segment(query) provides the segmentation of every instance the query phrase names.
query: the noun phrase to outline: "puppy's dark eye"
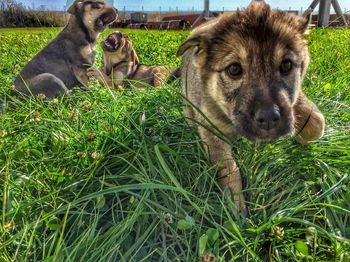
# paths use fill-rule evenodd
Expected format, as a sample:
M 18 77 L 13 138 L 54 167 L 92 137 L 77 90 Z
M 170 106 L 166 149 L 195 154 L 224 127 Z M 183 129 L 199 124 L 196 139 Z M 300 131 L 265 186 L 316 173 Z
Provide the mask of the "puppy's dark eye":
M 101 9 L 103 6 L 103 4 L 99 3 L 91 3 L 91 8 L 94 9 Z
M 293 62 L 291 60 L 287 59 L 285 60 L 283 60 L 280 66 L 280 73 L 283 75 L 288 75 L 293 68 Z
M 236 80 L 236 79 L 240 79 L 242 77 L 243 71 L 241 65 L 237 63 L 235 63 L 231 65 L 227 68 L 227 72 L 229 76 L 229 77 Z

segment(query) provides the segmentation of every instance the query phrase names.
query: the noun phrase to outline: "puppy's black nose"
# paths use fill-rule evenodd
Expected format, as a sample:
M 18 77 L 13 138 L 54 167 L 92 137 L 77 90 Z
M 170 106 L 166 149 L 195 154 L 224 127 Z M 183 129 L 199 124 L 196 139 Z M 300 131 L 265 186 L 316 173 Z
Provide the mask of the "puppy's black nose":
M 278 108 L 274 106 L 273 107 L 265 108 L 259 108 L 255 110 L 254 115 L 254 120 L 258 127 L 265 130 L 269 130 L 275 128 L 278 124 L 280 120 L 280 113 Z

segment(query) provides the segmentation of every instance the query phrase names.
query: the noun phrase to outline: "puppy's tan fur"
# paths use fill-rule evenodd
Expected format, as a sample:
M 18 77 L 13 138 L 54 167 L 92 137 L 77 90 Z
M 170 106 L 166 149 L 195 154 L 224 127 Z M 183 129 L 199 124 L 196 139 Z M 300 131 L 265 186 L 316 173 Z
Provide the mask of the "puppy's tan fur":
M 184 111 L 191 124 L 196 126 L 202 141 L 206 144 L 209 157 L 212 163 L 219 167 L 219 181 L 221 186 L 230 188 L 235 194 L 235 201 L 240 210 L 245 211 L 244 197 L 242 193 L 242 181 L 239 170 L 231 154 L 231 145 L 228 141 L 238 135 L 244 136 L 253 141 L 262 142 L 272 142 L 280 137 L 294 132 L 298 134 L 297 141 L 304 143 L 318 139 L 323 133 L 325 122 L 323 115 L 319 112 L 315 105 L 306 98 L 301 89 L 302 82 L 307 70 L 309 59 L 307 44 L 304 38 L 304 33 L 307 27 L 307 21 L 300 17 L 280 11 L 273 11 L 265 2 L 254 2 L 245 9 L 230 15 L 223 15 L 203 25 L 192 32 L 189 37 L 180 47 L 177 56 L 183 55 L 181 74 L 185 104 Z
M 93 69 L 89 69 L 89 76 L 94 76 L 98 78 L 100 82 L 104 83 L 111 87 L 112 86 L 119 90 L 124 86 L 132 85 L 139 88 L 143 88 L 148 85 L 159 87 L 165 82 L 175 69 L 175 68 L 169 66 L 147 65 L 140 64 L 139 59 L 130 39 L 126 35 L 119 32 L 114 32 L 107 37 L 101 44 L 103 51 L 103 67 L 101 71 Z

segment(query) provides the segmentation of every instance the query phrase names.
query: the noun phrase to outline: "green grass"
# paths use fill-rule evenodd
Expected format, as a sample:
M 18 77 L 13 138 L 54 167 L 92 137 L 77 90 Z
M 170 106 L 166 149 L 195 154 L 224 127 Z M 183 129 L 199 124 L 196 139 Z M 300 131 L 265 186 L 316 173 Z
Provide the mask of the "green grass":
M 239 216 L 228 194 L 220 190 L 215 180 L 216 168 L 209 164 L 195 131 L 188 127 L 181 113 L 181 101 L 178 82 L 161 89 L 138 90 L 132 89 L 112 93 L 102 86 L 91 84 L 91 91 L 75 90 L 71 95 L 60 98 L 56 104 L 35 100 L 18 102 L 11 106 L 4 106 L 0 118 L 0 205 L 0 261 L 198 261 L 199 256 L 212 255 L 219 260 L 252 261 L 350 261 L 350 123 L 350 30 L 316 30 L 309 35 L 312 62 L 304 86 L 306 92 L 325 114 L 328 126 L 325 135 L 318 143 L 308 146 L 297 145 L 292 139 L 284 139 L 274 144 L 257 146 L 243 139 L 233 142 L 233 150 L 246 184 L 245 189 L 250 213 L 246 219 Z M 16 75 L 29 59 L 41 49 L 58 33 L 59 29 L 37 29 L 33 30 L 0 30 L 0 78 L 1 100 L 9 91 Z M 180 60 L 173 56 L 188 32 L 153 32 L 127 30 L 143 63 L 180 65 Z M 99 65 L 101 53 L 99 48 L 97 61 Z

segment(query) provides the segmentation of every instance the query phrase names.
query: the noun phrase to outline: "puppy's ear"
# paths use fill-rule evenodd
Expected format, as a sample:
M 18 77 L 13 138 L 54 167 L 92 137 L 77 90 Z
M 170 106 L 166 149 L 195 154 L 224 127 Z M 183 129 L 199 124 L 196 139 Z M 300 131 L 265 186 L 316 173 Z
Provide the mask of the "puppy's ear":
M 216 18 L 209 21 L 194 29 L 189 37 L 185 42 L 181 44 L 178 50 L 176 55 L 177 57 L 181 56 L 190 48 L 196 46 L 198 46 L 200 50 L 206 47 L 207 44 L 213 36 L 213 29 L 218 22 L 220 18 Z
M 177 57 L 181 56 L 190 48 L 196 46 L 200 46 L 202 41 L 202 36 L 198 35 L 194 35 L 194 36 L 189 37 L 185 42 L 181 44 L 176 54 Z
M 77 0 L 68 8 L 67 12 L 70 14 L 75 15 L 80 7 L 81 7 L 84 1 L 85 0 Z
M 133 63 L 134 64 L 138 64 L 139 63 L 139 59 L 134 48 L 133 50 L 132 48 L 131 53 L 131 59 Z
M 75 4 L 73 4 L 68 8 L 67 12 L 70 14 L 73 14 L 73 16 L 76 12 L 76 8 Z
M 295 20 L 296 26 L 297 28 L 300 33 L 305 33 L 308 28 L 309 24 L 309 20 L 305 17 L 297 15 L 295 15 Z
M 130 58 L 133 64 L 137 64 L 139 63 L 139 59 L 135 50 L 132 45 L 131 41 L 126 37 L 125 36 L 127 47 L 130 53 Z

